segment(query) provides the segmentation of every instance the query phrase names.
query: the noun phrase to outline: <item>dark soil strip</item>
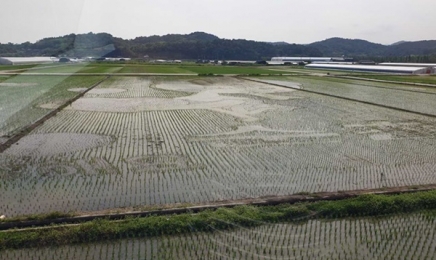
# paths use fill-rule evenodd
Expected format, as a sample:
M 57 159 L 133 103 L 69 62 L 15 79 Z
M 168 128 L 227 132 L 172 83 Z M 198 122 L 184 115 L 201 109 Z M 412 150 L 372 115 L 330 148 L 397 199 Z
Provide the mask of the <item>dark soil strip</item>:
M 359 100 L 357 99 L 340 96 L 326 93 L 314 91 L 300 88 L 301 89 L 293 88 L 292 89 L 296 90 L 314 94 L 337 98 L 345 100 L 357 102 L 365 104 L 372 105 L 385 108 L 396 110 L 398 111 L 411 113 L 435 118 L 436 116 L 436 115 L 415 111 L 410 110 L 396 107 L 385 105 L 367 101 Z M 260 81 L 258 80 L 251 79 L 239 77 L 237 78 L 248 81 L 270 85 L 287 88 L 290 88 L 290 87 L 278 84 Z
M 430 185 L 394 187 L 390 188 L 355 190 L 349 191 L 325 192 L 302 194 L 297 194 L 285 196 L 273 196 L 250 199 L 246 199 L 227 201 L 213 202 L 206 205 L 201 205 L 189 207 L 156 210 L 127 212 L 114 214 L 101 214 L 85 215 L 70 217 L 51 219 L 44 219 L 27 221 L 7 222 L 0 223 L 0 230 L 5 230 L 17 228 L 39 227 L 46 226 L 53 224 L 70 224 L 86 222 L 98 219 L 115 220 L 125 219 L 127 217 L 142 217 L 164 215 L 182 214 L 189 213 L 196 213 L 208 210 L 215 210 L 221 208 L 231 208 L 243 205 L 264 206 L 272 206 L 282 204 L 293 204 L 306 202 L 333 201 L 357 197 L 365 194 L 384 195 L 391 195 L 436 190 L 436 184 Z
M 50 112 L 35 122 L 31 124 L 26 126 L 22 129 L 16 134 L 10 138 L 4 143 L 0 144 L 0 153 L 4 152 L 7 149 L 17 142 L 33 130 L 54 116 L 63 109 L 71 104 L 75 101 L 84 96 L 87 92 L 91 90 L 109 78 L 111 76 L 109 76 L 96 83 L 90 87 L 85 91 L 82 92 L 76 96 L 72 98 L 54 110 Z

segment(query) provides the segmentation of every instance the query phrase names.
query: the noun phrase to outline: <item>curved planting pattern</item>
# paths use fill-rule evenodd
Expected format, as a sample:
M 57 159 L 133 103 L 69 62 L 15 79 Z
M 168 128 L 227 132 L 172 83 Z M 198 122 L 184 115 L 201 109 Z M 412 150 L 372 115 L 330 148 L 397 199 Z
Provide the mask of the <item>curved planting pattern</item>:
M 159 81 L 158 79 L 145 77 L 113 77 L 102 84 L 101 84 L 96 88 L 92 91 L 86 94 L 85 97 L 115 98 L 133 98 L 144 97 L 167 98 L 173 98 L 177 97 L 184 96 L 191 94 L 189 90 L 182 91 L 178 90 L 178 91 L 167 90 L 163 88 L 156 88 Z
M 38 128 L 0 155 L 0 188 L 0 213 L 11 216 L 59 211 L 96 211 L 116 208 L 183 203 L 202 203 L 213 201 L 310 192 L 334 191 L 430 184 L 435 184 L 436 135 L 434 118 L 417 115 L 350 101 L 230 78 L 182 79 L 175 80 L 144 77 L 114 77 L 103 83 Z M 415 99 L 413 92 L 401 92 L 412 96 L 404 99 L 405 106 Z

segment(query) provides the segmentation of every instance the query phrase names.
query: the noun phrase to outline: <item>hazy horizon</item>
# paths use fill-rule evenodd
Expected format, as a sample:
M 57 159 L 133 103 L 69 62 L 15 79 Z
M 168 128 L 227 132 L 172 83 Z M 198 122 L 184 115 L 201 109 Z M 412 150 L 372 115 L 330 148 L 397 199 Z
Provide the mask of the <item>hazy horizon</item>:
M 36 2 L 29 0 L 24 0 L 17 2 L 10 2 L 0 17 L 0 22 L 7 25 L 1 28 L 0 43 L 13 43 L 34 42 L 43 38 L 63 36 L 72 33 L 104 32 L 126 39 L 130 39 L 140 36 L 175 34 L 186 34 L 198 31 L 209 33 L 225 39 L 243 39 L 268 42 L 284 41 L 289 43 L 306 44 L 334 37 L 353 39 L 361 39 L 376 43 L 387 45 L 400 41 L 415 41 L 436 39 L 436 32 L 428 29 L 436 22 L 436 17 L 431 12 L 436 9 L 436 2 L 428 0 L 413 1 L 409 0 L 400 0 L 395 2 L 384 0 L 349 1 L 345 0 L 332 0 L 325 2 L 310 0 L 304 2 L 291 0 L 278 0 L 266 2 L 258 0 L 250 1 L 242 0 L 238 1 L 220 0 L 203 1 L 197 0 L 174 1 L 166 0 L 156 1 L 133 0 L 126 2 L 107 0 L 50 1 Z

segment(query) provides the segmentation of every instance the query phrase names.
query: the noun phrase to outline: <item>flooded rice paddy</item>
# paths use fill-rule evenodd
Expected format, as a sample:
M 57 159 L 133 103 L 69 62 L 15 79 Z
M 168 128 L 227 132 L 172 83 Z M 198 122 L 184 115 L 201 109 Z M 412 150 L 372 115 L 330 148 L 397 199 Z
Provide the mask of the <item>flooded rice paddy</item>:
M 282 87 L 231 78 L 192 78 L 178 79 L 139 77 L 113 77 L 98 86 L 26 136 L 0 155 L 0 205 L 0 213 L 10 216 L 58 211 L 94 211 L 114 208 L 183 203 L 201 203 L 210 201 L 238 199 L 274 195 L 285 195 L 304 192 L 336 191 L 427 184 L 434 184 L 436 180 L 436 118 L 333 97 L 298 91 L 299 87 L 387 104 L 419 112 L 434 113 L 436 106 L 431 101 L 433 94 L 416 93 L 412 90 L 400 92 L 389 85 L 382 88 L 359 85 L 353 81 L 336 83 L 302 79 L 289 80 Z M 68 91 L 82 91 L 86 89 L 69 86 Z

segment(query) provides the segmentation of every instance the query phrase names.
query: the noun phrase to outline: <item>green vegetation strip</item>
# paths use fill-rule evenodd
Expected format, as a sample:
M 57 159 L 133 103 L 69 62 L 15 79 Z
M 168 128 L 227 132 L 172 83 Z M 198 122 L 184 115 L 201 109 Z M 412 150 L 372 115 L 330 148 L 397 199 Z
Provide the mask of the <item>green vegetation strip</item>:
M 268 223 L 289 222 L 297 223 L 306 220 L 316 218 L 332 218 L 378 216 L 436 209 L 436 190 L 424 192 L 409 193 L 394 195 L 363 195 L 350 199 L 331 201 L 323 201 L 311 203 L 289 204 L 282 204 L 274 206 L 239 206 L 232 208 L 220 208 L 214 211 L 209 210 L 200 212 L 196 214 L 190 213 L 175 215 L 153 216 L 138 218 L 127 218 L 117 221 L 111 221 L 103 219 L 96 220 L 76 225 L 52 226 L 48 228 L 40 228 L 20 230 L 12 230 L 0 232 L 0 250 L 14 248 L 35 247 L 94 242 L 115 239 L 138 237 L 147 237 L 173 235 L 177 235 L 195 232 L 212 232 L 218 230 L 229 230 L 241 227 L 253 227 Z

